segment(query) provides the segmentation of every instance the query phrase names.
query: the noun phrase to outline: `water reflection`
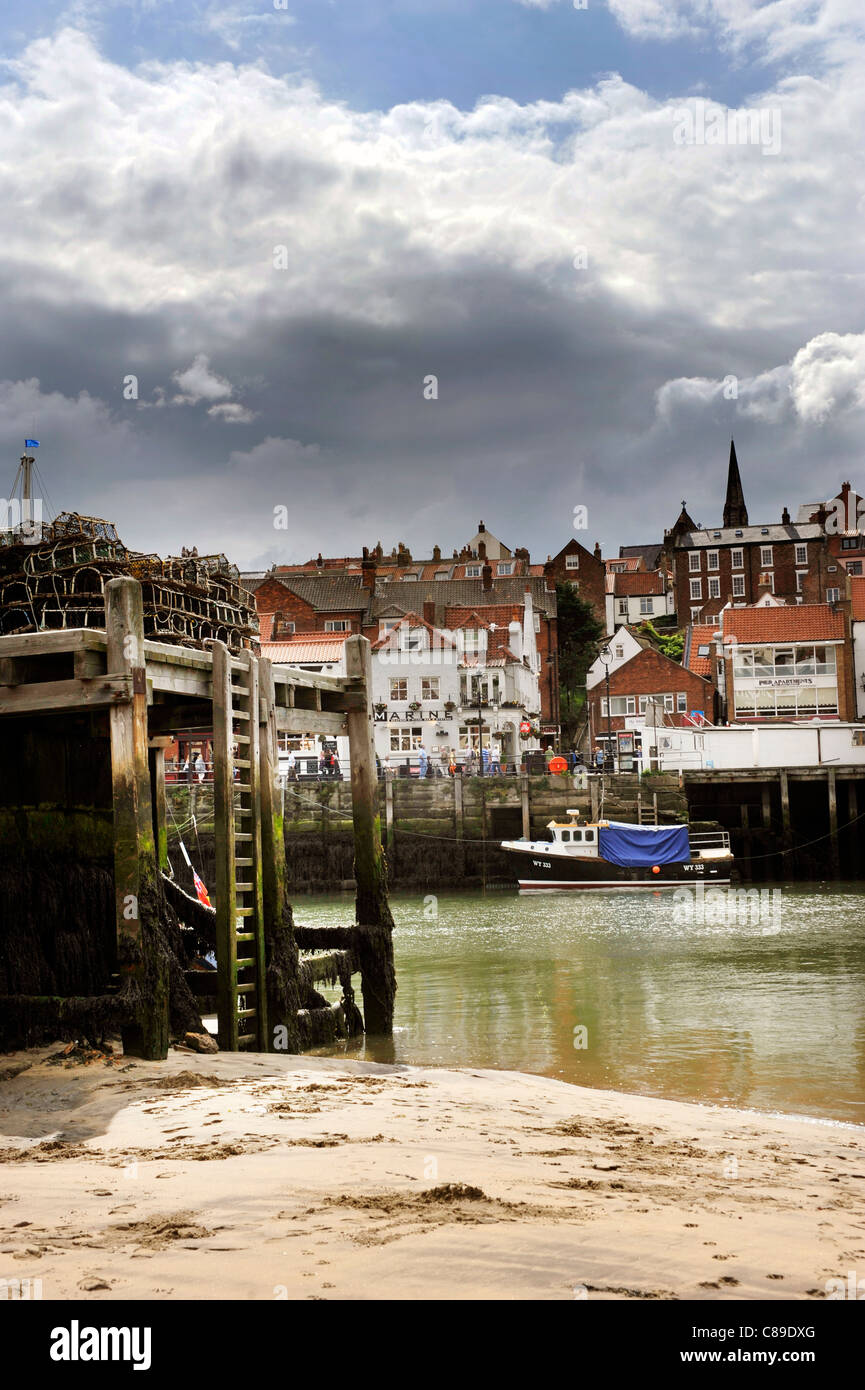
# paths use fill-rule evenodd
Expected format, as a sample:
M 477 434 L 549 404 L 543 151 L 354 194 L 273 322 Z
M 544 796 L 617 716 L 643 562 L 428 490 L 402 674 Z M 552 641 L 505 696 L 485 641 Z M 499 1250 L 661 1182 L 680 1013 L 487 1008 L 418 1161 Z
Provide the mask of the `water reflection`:
M 522 896 L 515 893 L 441 895 L 435 921 L 424 917 L 424 896 L 397 896 L 392 900 L 399 989 L 394 1040 L 367 1038 L 352 1053 L 373 1060 L 525 1070 L 591 1086 L 865 1122 L 865 894 L 860 884 L 829 891 L 813 886 L 785 887 L 776 898 L 772 927 L 749 921 L 718 925 L 677 921 L 669 892 Z M 299 922 L 344 923 L 351 899 L 305 899 L 295 908 Z

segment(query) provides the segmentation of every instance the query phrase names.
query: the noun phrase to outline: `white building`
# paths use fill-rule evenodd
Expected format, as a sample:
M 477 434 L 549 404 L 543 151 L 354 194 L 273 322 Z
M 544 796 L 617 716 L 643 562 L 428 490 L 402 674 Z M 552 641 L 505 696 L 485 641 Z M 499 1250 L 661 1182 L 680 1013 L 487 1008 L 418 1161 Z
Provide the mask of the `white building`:
M 667 728 L 646 728 L 644 735 L 644 767 L 665 771 L 680 771 L 712 769 L 723 770 L 865 764 L 865 728 L 861 724 L 828 722 L 794 723 L 753 726 L 707 727 L 703 729 Z
M 402 765 L 417 767 L 421 748 L 425 749 L 433 768 L 446 767 L 451 759 L 463 764 L 471 750 L 477 755 L 482 736 L 484 749 L 494 749 L 502 766 L 519 764 L 523 751 L 539 747 L 540 673 L 531 596 L 526 594 L 522 622 L 515 618 L 506 626 L 491 622 L 475 611 L 455 630 L 436 629 L 416 614 L 380 618 L 380 636 L 371 649 L 375 747 L 382 764 L 396 770 Z M 520 727 L 532 726 L 527 736 Z M 478 699 L 482 726 L 478 723 Z
M 675 612 L 675 596 L 663 571 L 642 572 L 638 571 L 619 572 L 613 571 L 606 574 L 606 631 L 611 631 L 620 624 L 635 624 L 652 620 Z

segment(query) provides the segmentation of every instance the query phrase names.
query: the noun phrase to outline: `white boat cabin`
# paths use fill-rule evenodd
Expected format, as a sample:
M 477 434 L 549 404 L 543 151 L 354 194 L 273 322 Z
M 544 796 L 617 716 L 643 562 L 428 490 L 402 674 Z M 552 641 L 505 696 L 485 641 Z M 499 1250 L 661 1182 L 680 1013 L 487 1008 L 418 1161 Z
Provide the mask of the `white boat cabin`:
M 598 831 L 601 826 L 605 826 L 609 822 L 579 824 L 580 810 L 567 809 L 566 813 L 570 820 L 563 823 L 553 820 L 548 823 L 547 828 L 552 833 L 552 842 L 556 849 L 564 851 L 576 856 L 598 857 Z M 550 842 L 543 842 L 545 848 L 549 851 Z

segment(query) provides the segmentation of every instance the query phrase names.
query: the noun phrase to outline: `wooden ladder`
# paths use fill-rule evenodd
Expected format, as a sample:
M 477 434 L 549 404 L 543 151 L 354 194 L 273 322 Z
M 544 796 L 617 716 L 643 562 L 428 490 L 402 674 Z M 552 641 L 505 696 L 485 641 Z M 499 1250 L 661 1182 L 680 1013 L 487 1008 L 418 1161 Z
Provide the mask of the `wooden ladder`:
M 218 1013 L 218 1041 L 222 1050 L 268 1050 L 262 867 L 259 673 L 257 659 L 249 652 L 233 658 L 224 644 L 213 642 L 214 785 L 214 825 L 216 841 L 216 913 Z

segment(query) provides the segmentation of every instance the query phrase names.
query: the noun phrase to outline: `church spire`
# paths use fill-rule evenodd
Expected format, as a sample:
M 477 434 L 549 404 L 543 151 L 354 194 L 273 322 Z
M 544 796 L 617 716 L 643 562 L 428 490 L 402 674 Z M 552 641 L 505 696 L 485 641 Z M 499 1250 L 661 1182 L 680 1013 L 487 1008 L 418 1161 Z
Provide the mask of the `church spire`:
M 726 498 L 723 514 L 723 527 L 728 528 L 740 528 L 748 525 L 748 516 L 742 486 L 734 442 L 731 438 Z

